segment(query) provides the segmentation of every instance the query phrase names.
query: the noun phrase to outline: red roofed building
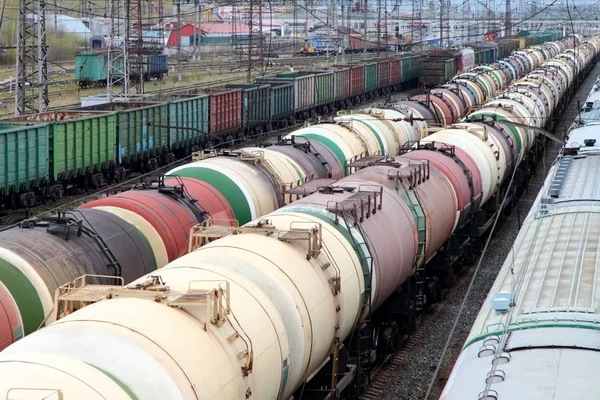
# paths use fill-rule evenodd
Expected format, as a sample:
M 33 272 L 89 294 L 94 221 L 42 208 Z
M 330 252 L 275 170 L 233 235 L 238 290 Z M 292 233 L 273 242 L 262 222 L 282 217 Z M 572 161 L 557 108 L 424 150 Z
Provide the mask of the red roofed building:
M 230 36 L 235 33 L 245 35 L 249 34 L 249 26 L 242 24 L 232 24 L 220 22 L 208 22 L 210 23 L 200 24 L 197 28 L 192 24 L 188 24 L 181 27 L 182 45 L 188 45 L 194 41 L 189 39 L 189 38 L 195 34 L 206 35 L 217 35 Z M 178 30 L 173 30 L 170 35 L 166 46 L 177 46 L 178 40 Z

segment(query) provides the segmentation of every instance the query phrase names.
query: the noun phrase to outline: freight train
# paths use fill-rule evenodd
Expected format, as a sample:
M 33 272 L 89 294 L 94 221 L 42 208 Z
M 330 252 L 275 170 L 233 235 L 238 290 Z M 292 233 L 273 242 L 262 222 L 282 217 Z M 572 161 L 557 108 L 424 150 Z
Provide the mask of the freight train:
M 6 208 L 25 208 L 61 198 L 66 191 L 74 187 L 98 189 L 109 183 L 122 181 L 129 171 L 149 171 L 194 151 L 221 143 L 229 143 L 236 138 L 285 127 L 318 114 L 322 115 L 356 105 L 368 98 L 400 90 L 417 83 L 422 60 L 418 54 L 405 54 L 396 57 L 376 59 L 365 62 L 289 73 L 264 76 L 255 83 L 184 91 L 179 93 L 147 96 L 137 99 L 105 105 L 23 116 L 0 121 L 0 144 L 5 150 L 6 160 L 0 163 L 0 204 Z M 460 76 L 451 83 L 428 93 L 411 98 L 409 102 L 431 118 L 435 124 L 442 126 L 454 122 L 471 107 L 481 105 L 485 97 L 492 95 L 509 81 L 523 76 L 545 60 L 563 50 L 567 40 L 547 43 L 536 49 L 525 49 L 514 55 Z
M 468 44 L 460 48 L 452 48 L 432 51 L 422 57 L 419 75 L 419 83 L 426 87 L 436 86 L 447 81 L 455 75 L 469 70 L 471 66 L 476 65 L 490 64 L 504 58 L 524 56 L 518 50 L 527 48 L 544 51 L 544 44 L 560 37 L 558 33 L 549 31 L 542 34 L 529 36 L 504 38 L 493 41 L 489 40 Z
M 478 315 L 441 396 L 443 400 L 472 398 L 491 399 L 533 398 L 538 399 L 585 399 L 596 396 L 597 388 L 594 375 L 600 365 L 598 341 L 598 295 L 596 289 L 598 282 L 599 251 L 598 246 L 600 199 L 598 187 L 598 172 L 600 168 L 600 132 L 598 108 L 600 80 L 595 84 L 580 113 L 568 132 L 563 149 L 551 168 L 543 186 L 521 228 L 503 266 Z
M 3 273 L 21 281 L 0 279 L 6 286 L 2 293 L 3 338 L 14 340 L 30 303 L 40 303 L 48 319 L 30 319 L 29 326 L 57 321 L 0 352 L 0 393 L 28 395 L 42 391 L 68 398 L 182 398 L 265 399 L 288 398 L 295 393 L 303 398 L 328 398 L 360 393 L 369 380 L 371 366 L 413 330 L 416 316 L 440 297 L 441 288 L 451 285 L 456 268 L 473 256 L 505 198 L 513 200 L 507 184 L 518 167 L 522 179 L 528 178 L 543 144 L 534 131 L 547 126 L 599 54 L 600 40 L 572 38 L 580 46 L 561 52 L 460 122 L 427 136 L 428 116 L 404 103 L 392 109 L 372 109 L 340 116 L 333 122 L 302 128 L 269 149 L 249 148 L 221 155 L 197 154 L 197 161 L 169 172 L 170 181 L 91 202 L 71 214 L 50 221 L 32 220 L 1 234 Z M 89 248 L 62 239 L 103 236 L 84 232 L 96 225 L 86 215 L 98 215 L 98 221 L 121 219 L 119 230 L 143 236 L 135 248 L 145 247 L 170 264 L 129 284 L 106 284 L 109 277 L 88 275 L 69 283 L 67 274 L 91 273 L 72 257 L 43 255 L 54 247 L 41 242 L 32 250 L 25 246 L 27 233 L 33 241 L 44 235 L 65 242 L 78 257 Z M 123 275 L 142 265 L 131 263 L 132 253 L 125 263 L 96 263 L 106 270 L 112 266 Z
M 102 36 L 93 36 L 90 40 L 90 48 L 77 53 L 75 57 L 75 78 L 80 87 L 84 89 L 93 86 L 106 86 L 109 76 L 109 44 L 106 38 Z M 168 74 L 168 56 L 163 54 L 143 54 L 142 77 L 144 81 L 148 81 L 152 79 L 161 79 Z M 115 72 L 111 79 L 116 82 L 122 79 L 124 70 L 123 57 L 114 57 L 114 62 L 116 63 Z M 130 79 L 136 80 L 141 78 L 134 73 L 130 73 Z M 156 43 L 146 43 L 146 49 L 149 46 L 156 46 L 161 47 Z
M 334 56 L 342 47 L 344 54 L 363 53 L 365 45 L 367 53 L 378 53 L 388 51 L 393 51 L 393 43 L 386 44 L 385 41 L 378 43 L 371 40 L 363 41 L 361 34 L 349 34 L 342 37 L 335 38 L 327 37 L 318 37 L 306 40 L 300 44 L 299 51 L 295 54 L 299 55 L 314 56 L 329 54 Z

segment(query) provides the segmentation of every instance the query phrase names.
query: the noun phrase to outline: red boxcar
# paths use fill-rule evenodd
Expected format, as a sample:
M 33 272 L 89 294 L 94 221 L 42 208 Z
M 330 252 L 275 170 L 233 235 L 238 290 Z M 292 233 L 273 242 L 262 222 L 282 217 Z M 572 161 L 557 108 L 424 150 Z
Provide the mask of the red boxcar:
M 379 59 L 375 61 L 377 61 L 378 65 L 378 75 L 377 88 L 380 89 L 384 88 L 390 85 L 390 59 Z
M 242 89 L 226 88 L 205 88 L 198 91 L 200 93 L 204 93 L 209 95 L 209 134 L 219 136 L 240 131 L 242 128 Z
M 334 67 L 341 67 L 349 69 L 348 79 L 349 85 L 349 97 L 358 96 L 364 94 L 364 84 L 365 86 L 364 78 L 364 65 L 341 65 L 334 65 Z
M 393 85 L 400 85 L 401 83 L 401 59 L 391 59 L 389 68 L 390 72 L 390 84 Z

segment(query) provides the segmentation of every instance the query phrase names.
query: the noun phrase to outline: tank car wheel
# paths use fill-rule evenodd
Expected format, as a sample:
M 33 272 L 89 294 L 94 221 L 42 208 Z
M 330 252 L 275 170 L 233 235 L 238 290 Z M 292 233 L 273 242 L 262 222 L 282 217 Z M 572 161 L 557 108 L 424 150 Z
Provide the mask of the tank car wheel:
M 42 204 L 45 205 L 47 204 L 48 197 L 49 197 L 48 193 L 49 193 L 48 185 L 44 185 L 41 189 L 40 192 L 40 196 Z

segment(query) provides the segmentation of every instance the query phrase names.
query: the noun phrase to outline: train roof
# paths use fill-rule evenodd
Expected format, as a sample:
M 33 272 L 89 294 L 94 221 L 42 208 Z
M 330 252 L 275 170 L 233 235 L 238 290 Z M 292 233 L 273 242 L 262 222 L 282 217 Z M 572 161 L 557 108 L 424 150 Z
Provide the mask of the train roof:
M 575 125 L 573 129 L 569 132 L 563 153 L 572 155 L 579 154 L 596 154 L 600 153 L 600 119 L 596 119 L 597 122 L 591 122 L 593 117 L 589 113 L 585 114 L 582 113 L 582 120 L 585 122 L 590 122 L 585 125 Z M 600 118 L 600 100 L 597 103 L 596 113 Z

